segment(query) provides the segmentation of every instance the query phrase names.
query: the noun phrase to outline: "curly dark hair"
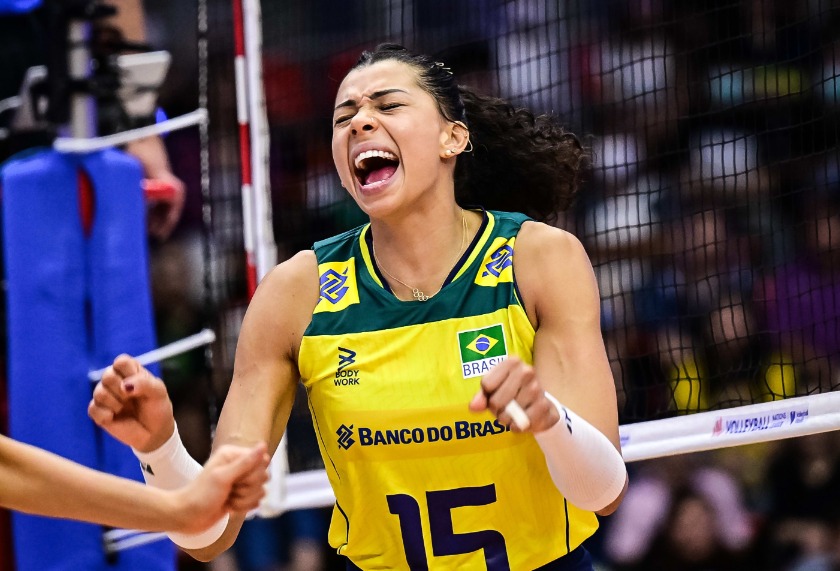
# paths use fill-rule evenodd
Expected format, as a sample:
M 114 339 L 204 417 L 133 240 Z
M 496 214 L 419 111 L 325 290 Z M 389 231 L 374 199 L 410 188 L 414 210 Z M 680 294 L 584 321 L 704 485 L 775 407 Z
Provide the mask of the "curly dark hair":
M 589 156 L 578 138 L 564 129 L 556 117 L 549 115 L 535 116 L 529 109 L 515 107 L 504 99 L 479 94 L 468 87 L 458 85 L 452 70 L 428 56 L 413 53 L 398 44 L 381 44 L 372 51 L 364 51 L 352 70 L 382 61 L 395 60 L 417 69 L 420 86 L 436 100 L 442 116 L 450 121 L 461 121 L 468 126 L 473 150 L 458 157 L 455 170 L 455 192 L 457 202 L 463 206 L 479 206 L 489 209 L 521 212 L 541 221 L 551 220 L 572 204 L 581 182 L 581 174 L 587 165 Z

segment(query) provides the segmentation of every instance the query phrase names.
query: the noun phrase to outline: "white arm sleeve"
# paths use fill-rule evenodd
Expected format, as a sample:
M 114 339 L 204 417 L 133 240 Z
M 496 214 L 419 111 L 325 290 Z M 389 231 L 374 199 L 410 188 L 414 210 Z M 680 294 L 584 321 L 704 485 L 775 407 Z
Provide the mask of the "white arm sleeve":
M 176 425 L 173 434 L 162 446 L 155 450 L 147 453 L 132 449 L 140 462 L 144 478 L 147 485 L 166 490 L 174 490 L 182 487 L 196 479 L 203 469 L 201 465 L 191 457 L 182 442 Z M 171 532 L 167 533 L 168 537 L 177 545 L 185 549 L 200 549 L 210 545 L 220 538 L 226 528 L 230 516 L 226 515 L 202 533 L 190 534 Z
M 606 436 L 588 422 L 558 402 L 553 396 L 546 392 L 546 396 L 558 410 L 561 419 L 552 427 L 534 435 L 544 454 L 549 472 L 556 487 L 572 504 L 589 511 L 598 511 L 610 505 L 620 494 L 624 487 L 627 475 L 626 468 L 622 456 Z

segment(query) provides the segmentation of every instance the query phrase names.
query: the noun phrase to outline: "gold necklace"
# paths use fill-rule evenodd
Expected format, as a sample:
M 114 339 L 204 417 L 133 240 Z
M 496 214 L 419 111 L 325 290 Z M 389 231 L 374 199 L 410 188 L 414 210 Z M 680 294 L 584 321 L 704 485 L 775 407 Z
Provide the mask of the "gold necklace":
M 434 293 L 427 295 L 419 289 L 411 286 L 407 284 L 389 272 L 383 266 L 376 255 L 374 243 L 371 247 L 374 259 L 378 267 L 389 277 L 412 291 L 413 297 L 419 301 L 426 301 L 438 293 L 442 288 L 445 283 L 446 277 L 442 284 Z M 454 259 L 450 265 L 450 271 L 460 257 L 465 247 L 467 230 L 467 226 L 465 214 L 463 209 L 461 209 L 462 219 L 462 240 L 460 248 Z

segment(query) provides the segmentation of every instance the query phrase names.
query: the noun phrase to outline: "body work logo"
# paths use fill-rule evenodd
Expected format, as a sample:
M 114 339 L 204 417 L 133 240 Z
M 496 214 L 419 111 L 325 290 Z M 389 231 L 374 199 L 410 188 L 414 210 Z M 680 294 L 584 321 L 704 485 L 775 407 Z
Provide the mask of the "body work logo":
M 356 285 L 355 260 L 351 259 L 344 262 L 330 262 L 319 265 L 319 276 L 320 299 L 313 313 L 341 311 L 351 304 L 359 303 L 358 292 Z
M 507 356 L 507 351 L 503 325 L 497 324 L 488 327 L 457 333 L 463 378 L 470 378 L 484 375 L 494 366 L 504 360 Z
M 353 434 L 353 425 L 348 426 L 342 424 L 335 433 L 339 436 L 337 441 L 339 447 L 345 450 L 349 449 L 356 441 L 352 438 Z
M 356 352 L 350 349 L 338 347 L 338 364 L 335 376 L 334 384 L 337 386 L 359 385 L 359 371 L 357 368 L 351 369 L 347 368 L 355 364 Z
M 742 434 L 777 429 L 795 424 L 799 424 L 807 420 L 809 414 L 808 407 L 782 412 L 769 413 L 761 415 L 741 415 L 729 417 L 717 417 L 712 432 L 713 437 L 729 434 Z

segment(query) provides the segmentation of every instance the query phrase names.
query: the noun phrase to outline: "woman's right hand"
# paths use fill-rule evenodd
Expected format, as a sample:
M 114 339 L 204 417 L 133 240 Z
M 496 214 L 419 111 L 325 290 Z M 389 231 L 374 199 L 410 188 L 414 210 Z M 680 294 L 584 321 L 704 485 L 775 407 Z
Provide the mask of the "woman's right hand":
M 268 467 L 270 460 L 265 443 L 260 443 L 250 448 L 231 445 L 223 445 L 213 452 L 196 480 L 173 492 L 176 498 L 175 509 L 172 516 L 173 530 L 185 533 L 201 533 L 229 512 L 245 513 L 258 507 L 265 494 L 265 484 L 268 480 Z
M 158 448 L 174 433 L 175 425 L 172 405 L 163 382 L 154 376 L 135 359 L 127 355 L 119 355 L 106 371 L 95 388 L 88 409 L 89 416 L 98 425 L 118 440 L 142 452 L 149 452 Z

